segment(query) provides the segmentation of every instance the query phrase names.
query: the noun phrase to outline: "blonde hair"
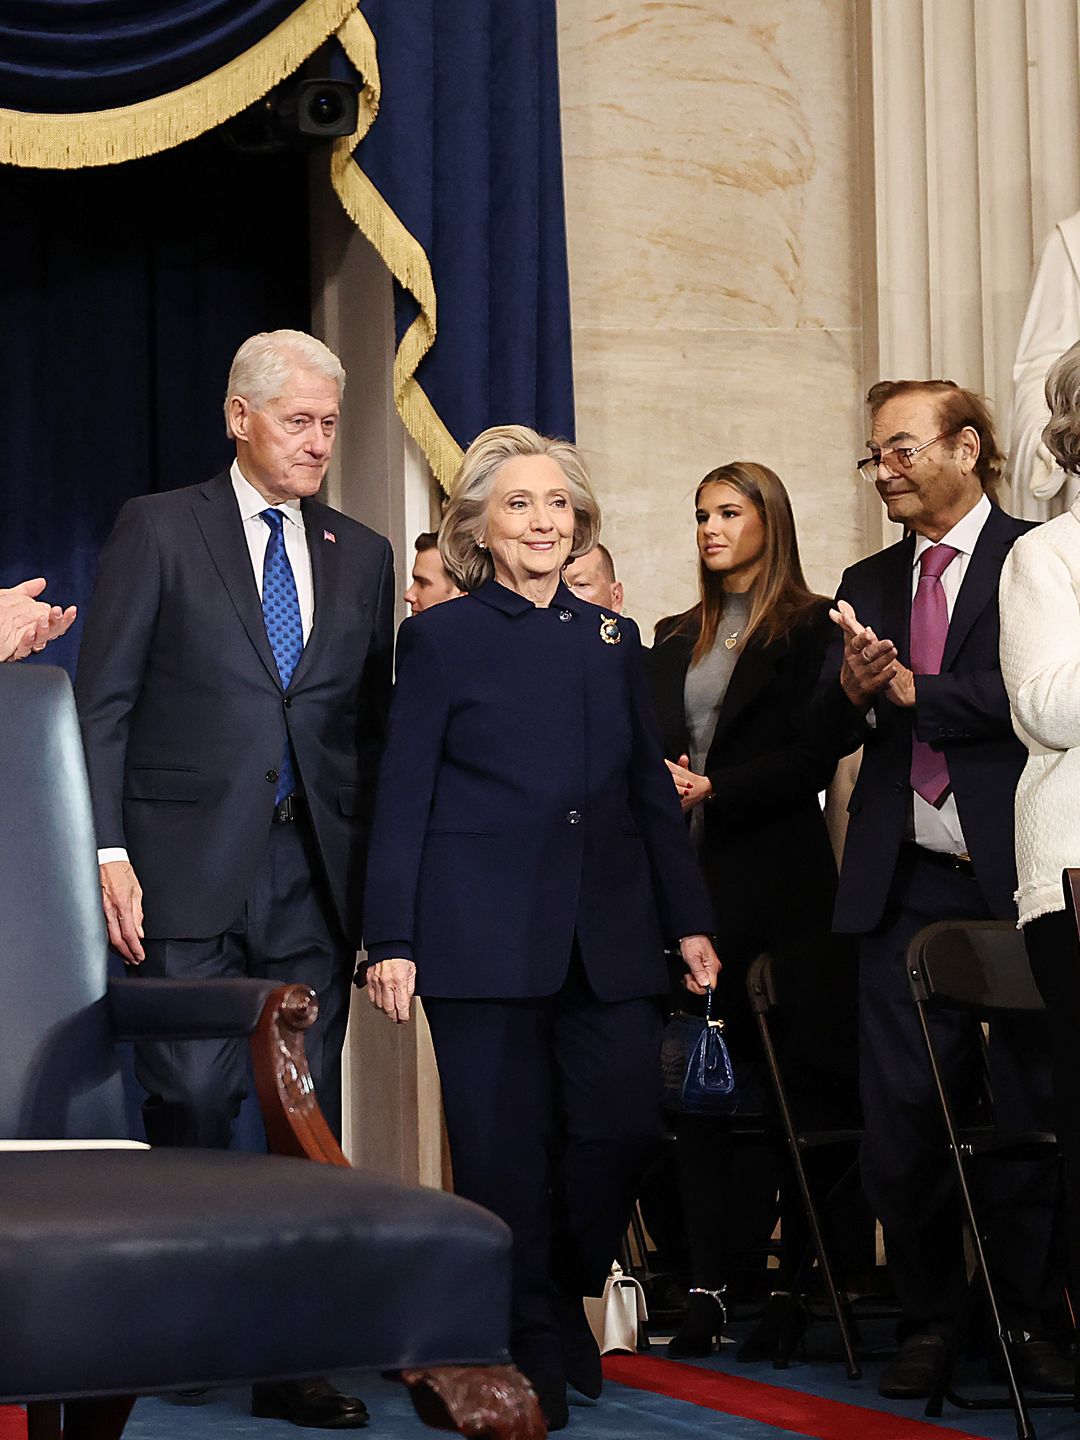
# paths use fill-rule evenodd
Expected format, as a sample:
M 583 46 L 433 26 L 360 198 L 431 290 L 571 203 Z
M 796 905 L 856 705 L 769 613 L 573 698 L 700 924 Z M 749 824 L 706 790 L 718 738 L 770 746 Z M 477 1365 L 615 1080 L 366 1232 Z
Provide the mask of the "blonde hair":
M 291 375 L 298 369 L 312 370 L 337 384 L 339 399 L 343 397 L 346 375 L 339 359 L 325 344 L 307 333 L 288 329 L 262 332 L 248 338 L 238 349 L 230 367 L 224 406 L 227 434 L 232 437 L 230 406 L 232 397 L 242 397 L 253 410 L 260 411 L 283 394 Z
M 438 548 L 447 572 L 461 589 L 471 592 L 495 575 L 491 554 L 477 543 L 483 531 L 487 508 L 498 472 L 507 461 L 520 457 L 548 456 L 559 466 L 567 482 L 576 521 L 569 561 L 591 551 L 599 541 L 601 514 L 581 453 L 568 441 L 545 437 L 525 426 L 507 425 L 484 430 L 470 445 L 455 476 L 439 532 Z
M 1045 394 L 1050 413 L 1050 418 L 1042 434 L 1043 441 L 1061 468 L 1070 473 L 1080 472 L 1080 342 L 1064 353 L 1049 370 L 1045 384 Z

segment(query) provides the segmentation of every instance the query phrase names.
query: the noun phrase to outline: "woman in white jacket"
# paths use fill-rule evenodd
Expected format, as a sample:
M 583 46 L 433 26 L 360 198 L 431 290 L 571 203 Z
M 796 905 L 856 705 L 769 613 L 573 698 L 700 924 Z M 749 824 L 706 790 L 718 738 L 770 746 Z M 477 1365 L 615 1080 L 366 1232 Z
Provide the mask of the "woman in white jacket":
M 1062 869 L 1080 865 L 1080 498 L 1064 513 L 1017 539 L 1003 567 L 1000 586 L 1001 667 L 1012 710 L 1014 728 L 1030 753 L 1016 793 L 1015 824 L 1019 914 L 1032 970 L 1048 1010 L 1058 1134 L 1064 1154 L 1069 1203 L 1069 1233 L 1074 1289 L 1080 1278 L 1080 958 L 1075 927 L 1065 910 Z M 1069 474 L 1080 475 L 1080 342 L 1067 351 L 1049 371 L 1045 388 L 1051 415 L 1042 439 L 1058 464 Z

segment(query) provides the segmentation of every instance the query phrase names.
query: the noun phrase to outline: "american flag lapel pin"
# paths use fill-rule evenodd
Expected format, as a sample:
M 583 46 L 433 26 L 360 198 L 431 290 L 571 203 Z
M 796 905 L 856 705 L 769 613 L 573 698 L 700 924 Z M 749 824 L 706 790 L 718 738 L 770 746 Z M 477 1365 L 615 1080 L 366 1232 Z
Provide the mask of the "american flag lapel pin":
M 336 535 L 331 531 L 327 529 L 324 529 L 323 534 L 323 539 L 332 543 L 336 543 Z

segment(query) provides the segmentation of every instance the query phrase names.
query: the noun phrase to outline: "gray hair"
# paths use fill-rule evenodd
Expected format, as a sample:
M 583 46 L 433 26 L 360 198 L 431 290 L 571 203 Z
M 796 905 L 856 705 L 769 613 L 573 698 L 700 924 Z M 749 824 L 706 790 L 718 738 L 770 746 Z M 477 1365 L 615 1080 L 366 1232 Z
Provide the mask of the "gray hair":
M 291 375 L 297 369 L 311 370 L 336 383 L 340 399 L 344 393 L 346 375 L 339 359 L 324 343 L 307 333 L 288 329 L 281 329 L 270 332 L 261 332 L 247 339 L 236 352 L 230 368 L 224 405 L 227 434 L 231 435 L 230 404 L 233 397 L 242 397 L 253 410 L 261 410 L 283 393 Z
M 599 540 L 601 512 L 590 482 L 586 466 L 577 447 L 567 441 L 545 437 L 529 427 L 517 425 L 490 428 L 479 435 L 468 448 L 453 482 L 439 533 L 438 545 L 445 569 L 461 590 L 472 591 L 494 576 L 494 564 L 489 551 L 476 544 L 483 531 L 487 508 L 498 471 L 512 458 L 547 455 L 560 467 L 567 482 L 575 517 L 573 544 L 567 563 L 592 550 Z
M 1069 473 L 1080 473 L 1080 343 L 1076 343 L 1064 353 L 1049 370 L 1045 386 L 1045 393 L 1050 412 L 1050 419 L 1042 434 L 1043 441 L 1060 467 Z

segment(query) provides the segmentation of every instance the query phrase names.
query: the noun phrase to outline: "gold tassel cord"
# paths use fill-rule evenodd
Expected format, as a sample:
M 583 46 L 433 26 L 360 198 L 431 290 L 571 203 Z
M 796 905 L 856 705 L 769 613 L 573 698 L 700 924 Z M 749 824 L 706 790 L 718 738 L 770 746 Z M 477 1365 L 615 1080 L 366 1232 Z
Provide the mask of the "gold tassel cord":
M 167 150 L 214 128 L 254 103 L 297 69 L 328 37 L 338 31 L 355 10 L 356 0 L 309 0 L 253 47 L 209 75 L 179 89 L 126 107 L 82 113 L 46 114 L 0 109 L 0 163 L 47 169 L 71 169 L 119 163 Z
M 381 95 L 375 38 L 366 20 L 355 9 L 337 33 L 337 38 L 363 80 L 357 133 L 336 143 L 331 158 L 331 181 L 345 212 L 381 256 L 391 273 L 417 300 L 419 313 L 402 338 L 395 356 L 393 376 L 396 407 L 406 427 L 425 454 L 440 485 L 448 492 L 463 453 L 415 377 L 417 367 L 436 339 L 437 327 L 436 293 L 429 258 L 420 243 L 412 235 L 355 160 L 353 152 L 376 119 Z

